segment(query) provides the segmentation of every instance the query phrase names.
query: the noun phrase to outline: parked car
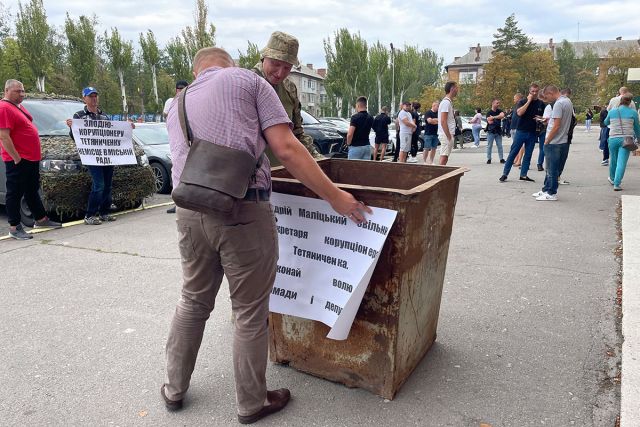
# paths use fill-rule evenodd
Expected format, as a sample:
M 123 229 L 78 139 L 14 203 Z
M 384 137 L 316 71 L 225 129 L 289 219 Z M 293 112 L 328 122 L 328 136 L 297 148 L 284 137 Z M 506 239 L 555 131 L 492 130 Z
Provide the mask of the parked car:
M 172 185 L 172 180 L 171 176 L 172 162 L 169 146 L 169 141 L 166 123 L 138 123 L 133 131 L 133 141 L 143 149 L 147 157 L 155 179 L 155 192 L 163 194 L 171 193 Z
M 322 154 L 326 156 L 334 156 L 339 155 L 345 140 L 344 136 L 340 134 L 337 128 L 328 124 L 323 124 L 313 116 L 304 110 L 301 110 L 301 114 L 303 121 L 303 126 L 305 133 L 312 137 L 317 150 Z
M 37 95 L 28 94 L 23 103 L 32 116 L 40 135 L 42 148 L 42 159 L 40 163 L 41 183 L 40 193 L 45 209 L 50 217 L 63 220 L 83 215 L 91 187 L 91 178 L 86 168 L 82 166 L 75 143 L 69 135 L 69 129 L 65 121 L 76 112 L 83 109 L 84 105 L 79 99 L 72 97 Z M 138 165 L 115 166 L 112 192 L 113 204 L 119 209 L 133 208 L 141 205 L 143 199 L 154 192 L 154 178 L 146 156 L 141 148 L 134 146 Z M 4 162 L 0 162 L 0 204 L 4 204 L 6 199 L 6 178 Z M 34 219 L 24 199 L 21 202 L 21 221 L 26 226 L 33 226 Z
M 328 125 L 334 126 L 345 139 L 351 122 L 347 119 L 336 117 L 324 117 L 319 119 L 319 121 Z M 390 142 L 387 146 L 385 156 L 393 155 L 395 144 L 395 125 L 393 122 L 389 127 L 389 132 Z M 375 142 L 375 132 L 372 130 L 369 135 L 369 141 L 373 149 Z M 343 152 L 342 154 L 345 158 L 348 151 L 348 147 L 343 145 Z
M 473 143 L 472 125 L 470 121 L 473 117 L 463 116 L 461 117 L 462 123 L 462 134 L 464 143 Z M 482 127 L 480 133 L 480 140 L 487 140 L 486 129 L 486 120 L 483 116 Z

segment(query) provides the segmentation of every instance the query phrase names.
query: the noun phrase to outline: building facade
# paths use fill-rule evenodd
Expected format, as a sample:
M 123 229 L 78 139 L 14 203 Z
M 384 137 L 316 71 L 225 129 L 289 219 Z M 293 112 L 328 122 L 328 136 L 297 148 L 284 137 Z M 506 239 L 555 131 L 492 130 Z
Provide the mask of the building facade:
M 324 85 L 324 81 L 326 73 L 326 69 L 314 69 L 312 64 L 301 65 L 299 68 L 293 68 L 289 77 L 293 81 L 297 88 L 299 97 L 303 110 L 317 117 L 321 115 L 321 105 L 326 102 L 327 95 Z

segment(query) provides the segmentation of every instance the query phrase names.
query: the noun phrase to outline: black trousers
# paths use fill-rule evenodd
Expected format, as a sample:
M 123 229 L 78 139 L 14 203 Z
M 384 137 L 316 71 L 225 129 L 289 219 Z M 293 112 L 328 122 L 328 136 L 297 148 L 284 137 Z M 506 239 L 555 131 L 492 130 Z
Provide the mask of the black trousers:
M 14 161 L 5 161 L 6 173 L 6 209 L 10 226 L 16 226 L 21 223 L 20 208 L 20 203 L 23 196 L 35 219 L 39 220 L 46 216 L 46 212 L 38 192 L 40 184 L 39 161 L 30 161 L 23 159 L 16 165 Z

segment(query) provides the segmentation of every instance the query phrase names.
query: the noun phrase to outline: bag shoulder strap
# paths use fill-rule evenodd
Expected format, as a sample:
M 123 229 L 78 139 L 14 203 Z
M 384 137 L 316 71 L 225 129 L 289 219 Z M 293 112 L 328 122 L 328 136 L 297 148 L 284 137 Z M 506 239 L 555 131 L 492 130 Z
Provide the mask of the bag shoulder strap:
M 12 105 L 16 108 L 31 122 L 33 122 L 33 118 L 28 114 L 21 108 L 19 106 L 12 102 L 8 100 L 4 99 L 0 100 L 7 103 L 8 103 Z
M 189 124 L 187 115 L 186 110 L 186 95 L 189 86 L 186 86 L 178 95 L 178 110 L 179 120 L 183 133 L 185 141 L 190 147 L 193 142 L 193 134 Z

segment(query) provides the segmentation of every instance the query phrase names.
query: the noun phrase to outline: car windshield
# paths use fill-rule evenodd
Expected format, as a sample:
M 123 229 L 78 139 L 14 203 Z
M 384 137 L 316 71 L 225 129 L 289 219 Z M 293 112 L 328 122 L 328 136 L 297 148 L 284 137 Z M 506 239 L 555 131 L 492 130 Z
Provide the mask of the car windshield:
M 58 135 L 68 135 L 70 130 L 66 124 L 66 120 L 73 117 L 73 114 L 83 109 L 85 105 L 81 102 L 66 100 L 52 100 L 30 99 L 24 99 L 23 104 L 31 114 L 34 119 L 34 123 L 38 130 L 40 136 Z
M 140 142 L 145 145 L 165 145 L 169 143 L 168 134 L 167 130 L 166 125 L 162 124 L 163 125 L 141 126 L 137 126 L 133 131 L 135 138 Z
M 303 124 L 306 125 L 319 124 L 320 122 L 314 117 L 310 114 L 303 110 L 301 110 L 301 115 L 303 120 Z

